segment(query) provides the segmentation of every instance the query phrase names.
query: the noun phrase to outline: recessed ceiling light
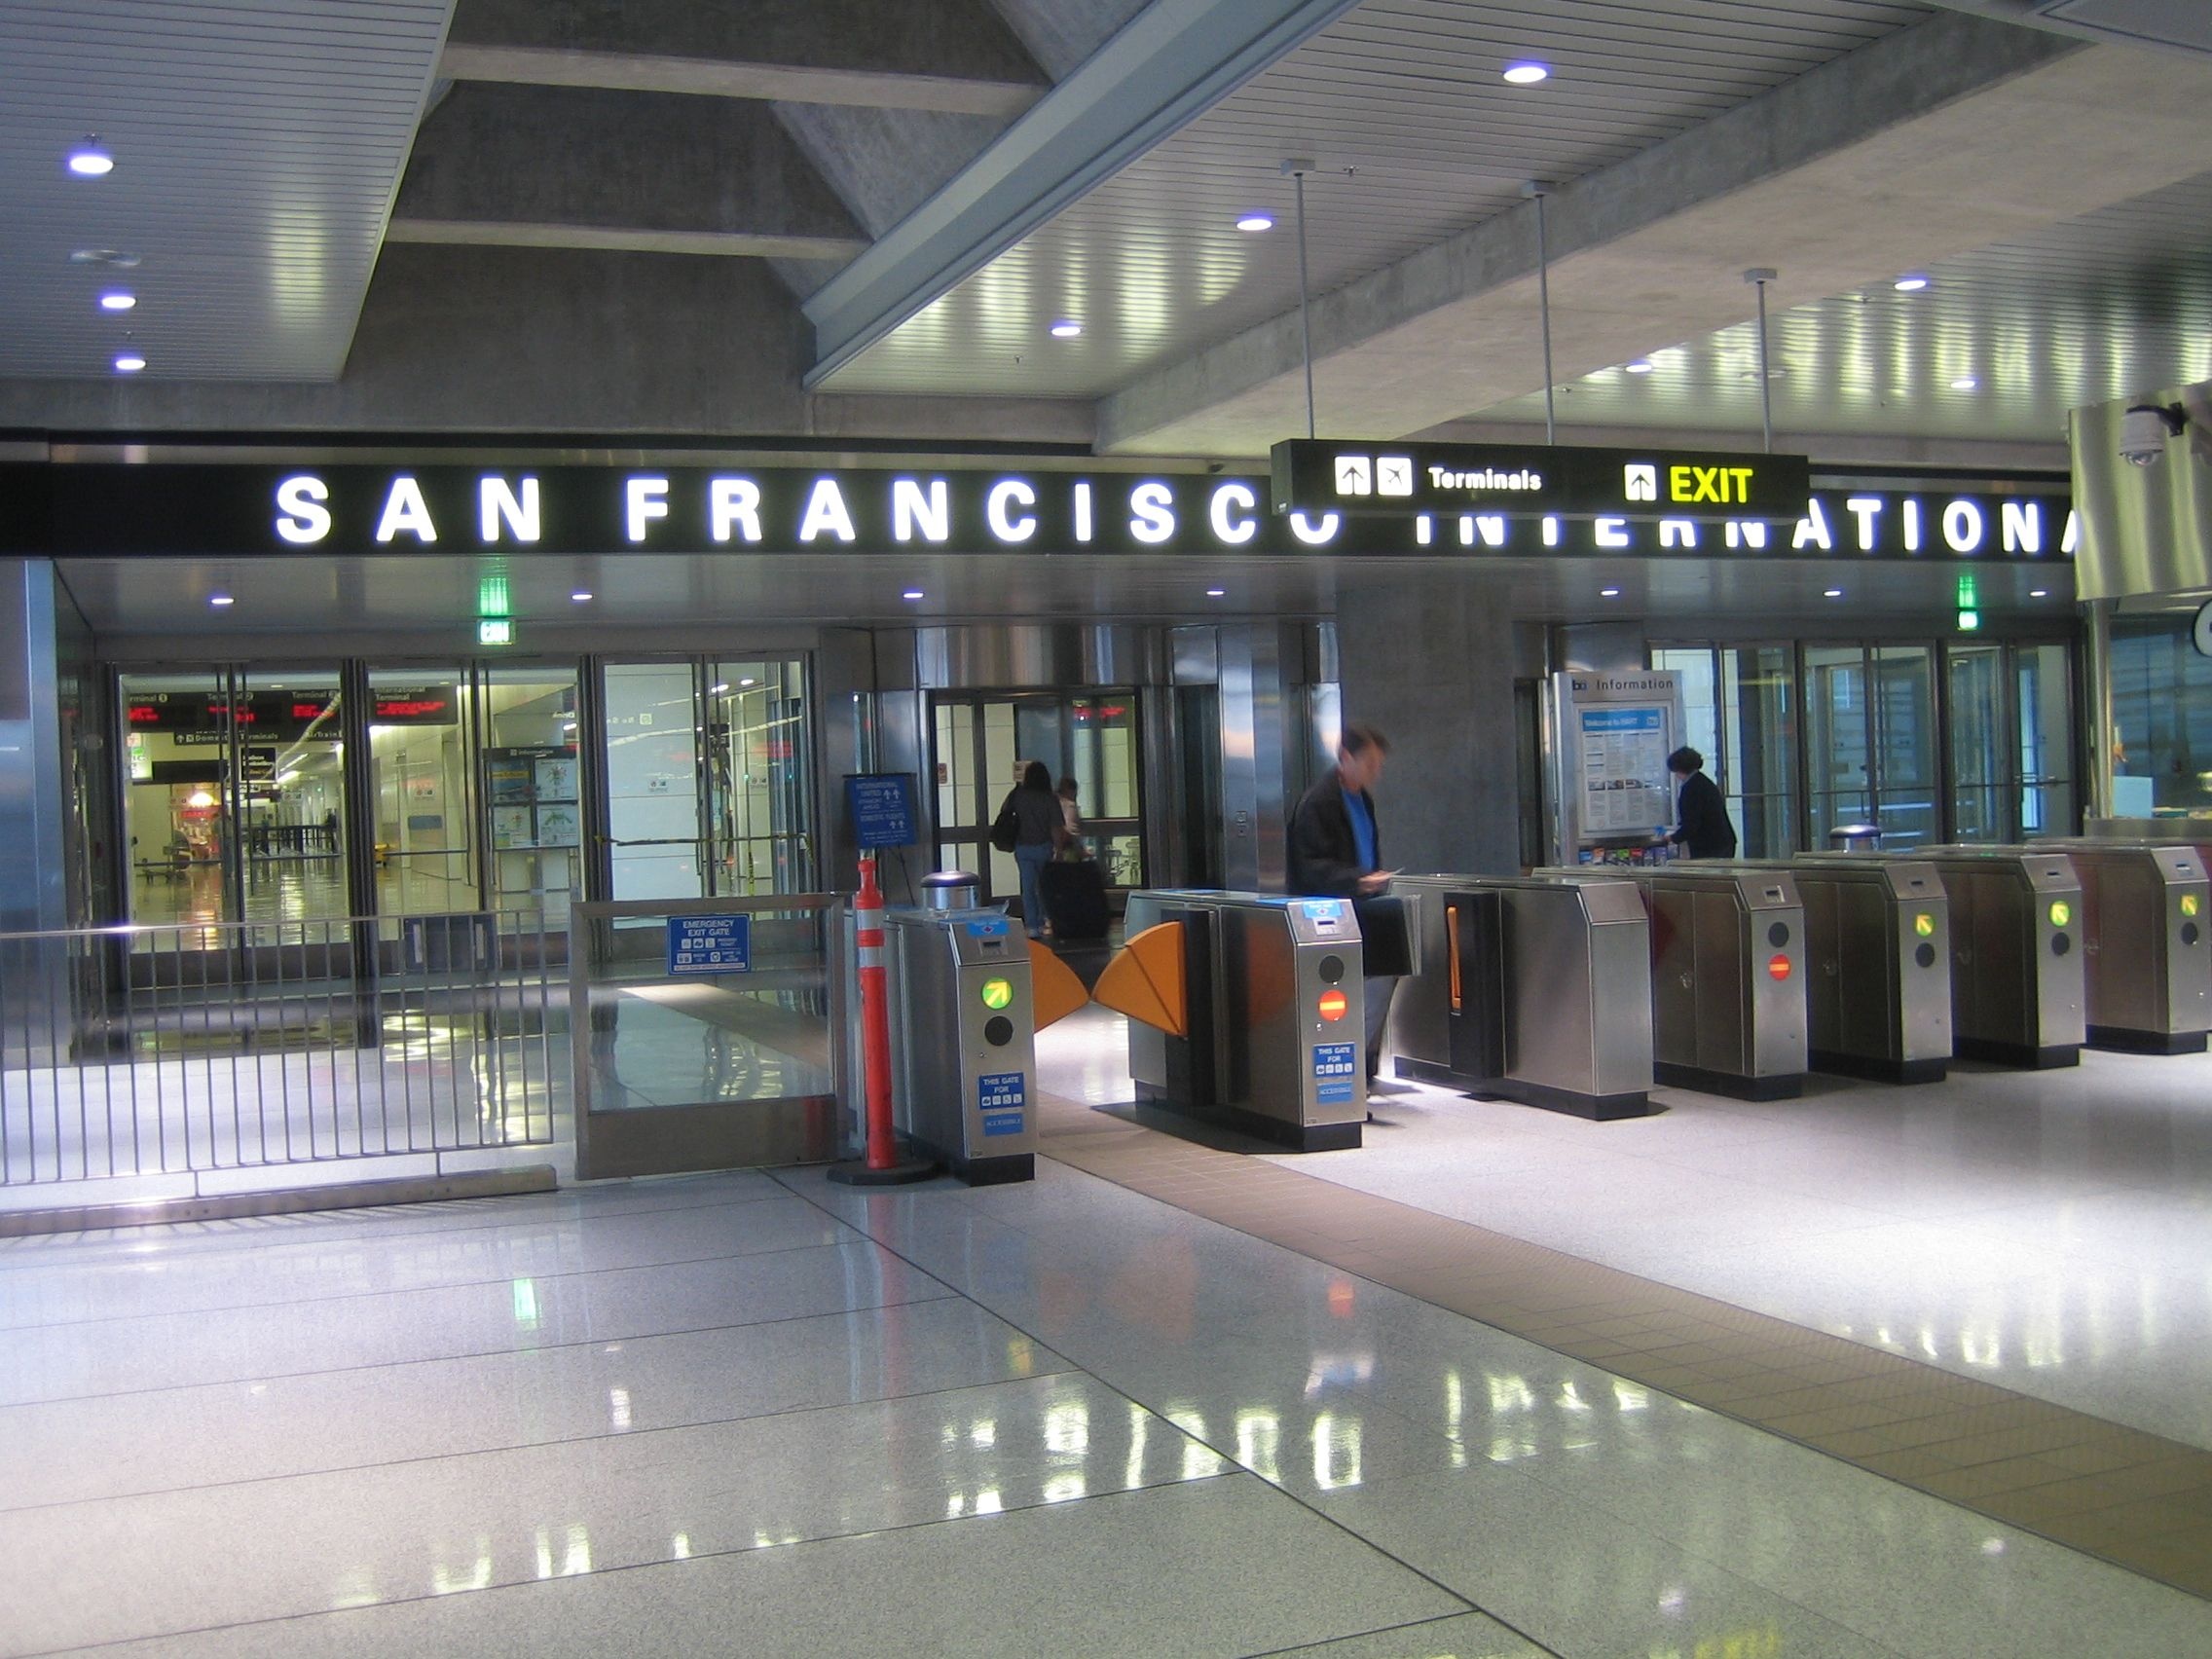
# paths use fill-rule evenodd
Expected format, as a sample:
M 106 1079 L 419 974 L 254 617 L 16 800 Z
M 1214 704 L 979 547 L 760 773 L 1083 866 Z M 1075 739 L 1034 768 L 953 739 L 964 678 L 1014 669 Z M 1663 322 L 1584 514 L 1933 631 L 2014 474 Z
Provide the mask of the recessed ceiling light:
M 576 590 L 571 593 L 571 602 L 576 603 L 585 603 L 591 601 L 595 596 L 590 590 Z
M 1274 221 L 1272 216 L 1264 213 L 1248 213 L 1235 220 L 1235 228 L 1242 232 L 1257 233 L 1268 231 L 1273 227 Z
M 919 601 L 925 597 L 924 591 L 919 589 L 907 589 L 903 594 L 903 599 L 909 601 Z
M 1601 597 L 1609 598 L 1619 597 L 1621 590 L 1616 587 L 1605 587 L 1601 590 Z
M 133 269 L 141 263 L 141 256 L 135 253 L 112 248 L 85 248 L 72 251 L 69 257 L 70 262 L 81 265 L 97 265 L 120 269 Z
M 1836 588 L 1830 588 L 1824 591 L 1824 597 L 1830 599 L 1837 599 L 1843 597 L 1843 590 Z
M 2048 597 L 2048 590 L 2040 588 L 2038 589 L 2030 590 L 2029 597 L 2039 599 Z
M 142 356 L 134 354 L 126 354 L 115 357 L 113 367 L 119 373 L 136 373 L 146 368 L 147 362 Z
M 749 687 L 756 684 L 756 679 L 753 677 L 746 677 L 739 680 L 738 684 L 742 687 Z
M 101 309 L 113 313 L 129 311 L 135 307 L 137 302 L 135 296 L 128 292 L 114 291 L 100 295 L 98 303 Z
M 1546 65 L 1532 60 L 1509 64 L 1503 72 L 1503 80 L 1514 85 L 1532 85 L 1546 80 L 1550 72 Z
M 1625 364 L 1625 372 L 1634 375 L 1643 375 L 1651 373 L 1654 367 L 1653 363 L 1647 359 L 1638 359 Z
M 1971 375 L 1956 377 L 1949 383 L 1951 389 L 1961 391 L 1970 391 L 1977 388 L 1979 384 L 1976 378 Z
M 115 164 L 112 156 L 98 146 L 95 140 L 88 138 L 86 142 L 68 155 L 66 165 L 71 173 L 81 177 L 100 177 L 112 171 Z
M 1925 276 L 1913 275 L 1899 277 L 1894 284 L 1896 290 L 1901 292 L 1916 292 L 1930 287 L 1931 279 Z
M 217 593 L 209 596 L 208 602 L 212 607 L 225 608 L 232 606 L 235 602 L 233 596 L 226 593 Z
M 711 694 L 718 695 L 726 693 L 730 688 L 727 682 L 717 682 L 710 687 Z
M 1051 325 L 1049 332 L 1055 338 L 1067 339 L 1080 336 L 1083 331 L 1081 323 L 1071 320 L 1062 320 Z
M 1226 597 L 1226 589 L 1216 587 L 1205 590 L 1206 596 L 1212 598 Z

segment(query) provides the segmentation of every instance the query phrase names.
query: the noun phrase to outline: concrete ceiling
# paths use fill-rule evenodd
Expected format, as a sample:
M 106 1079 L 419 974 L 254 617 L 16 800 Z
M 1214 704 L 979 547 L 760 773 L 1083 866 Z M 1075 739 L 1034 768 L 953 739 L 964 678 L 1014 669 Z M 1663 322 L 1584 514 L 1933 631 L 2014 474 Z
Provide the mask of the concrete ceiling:
M 197 0 L 191 5 L 4 0 L 0 35 L 12 82 L 0 130 L 0 377 L 105 377 L 125 327 L 148 360 L 138 400 L 0 390 L 0 409 L 91 427 L 221 422 L 241 429 L 437 422 L 432 354 L 483 334 L 488 369 L 530 354 L 529 373 L 455 421 L 521 432 L 562 365 L 621 376 L 607 430 L 701 430 L 699 409 L 770 431 L 1005 436 L 1024 420 L 1061 439 L 1080 426 L 1107 453 L 1248 457 L 1306 423 L 1289 155 L 1307 155 L 1319 422 L 1338 432 L 1527 432 L 1542 416 L 1533 177 L 1545 180 L 1555 374 L 1567 433 L 1660 429 L 1740 441 L 1759 424 L 1748 266 L 1774 266 L 1775 422 L 1786 439 L 1829 459 L 2059 461 L 2059 421 L 2071 403 L 2212 375 L 2212 39 L 2196 0 Z M 715 399 L 744 343 L 716 339 L 680 414 L 659 419 L 622 342 L 711 337 L 721 317 L 658 312 L 741 302 L 772 397 Z M 100 273 L 67 256 L 99 245 L 139 252 L 140 308 L 119 320 L 93 309 Z M 565 340 L 484 335 L 520 278 L 561 303 Z M 119 150 L 109 179 L 69 179 L 59 156 L 90 129 Z M 164 402 L 161 382 L 256 382 L 255 396 Z M 1553 66 L 1543 86 L 1506 87 L 1498 71 L 1520 57 Z M 283 383 L 335 382 L 335 396 L 285 401 Z M 410 324 L 434 313 L 450 331 L 412 345 Z M 1255 207 L 1278 222 L 1257 237 L 1231 228 Z M 737 283 L 679 277 L 707 270 L 762 274 Z M 1906 271 L 1935 278 L 1911 297 L 1889 285 Z

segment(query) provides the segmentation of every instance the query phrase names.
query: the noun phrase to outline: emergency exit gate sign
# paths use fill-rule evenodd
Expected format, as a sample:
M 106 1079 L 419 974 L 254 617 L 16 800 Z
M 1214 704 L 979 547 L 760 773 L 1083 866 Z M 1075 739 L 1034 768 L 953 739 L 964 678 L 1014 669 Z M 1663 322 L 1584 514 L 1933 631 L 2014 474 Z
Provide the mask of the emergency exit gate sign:
M 750 916 L 742 913 L 730 915 L 681 915 L 668 918 L 667 972 L 671 975 L 713 975 L 750 972 Z

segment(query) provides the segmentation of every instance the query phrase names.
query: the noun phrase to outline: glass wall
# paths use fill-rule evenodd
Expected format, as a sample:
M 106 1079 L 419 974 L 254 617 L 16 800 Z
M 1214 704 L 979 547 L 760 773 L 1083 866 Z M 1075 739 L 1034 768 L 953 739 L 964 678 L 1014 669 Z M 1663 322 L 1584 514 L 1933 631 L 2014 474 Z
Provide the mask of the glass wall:
M 1744 857 L 1782 857 L 1796 849 L 1796 704 L 1792 648 L 1783 645 L 1734 647 L 1677 647 L 1653 650 L 1652 667 L 1676 671 L 1682 686 L 1685 742 L 1705 756 L 1708 773 L 1721 791 Z
M 1652 666 L 1680 676 L 1687 741 L 1703 752 L 1726 800 L 1746 856 L 1769 858 L 1827 845 L 1830 829 L 1870 821 L 1881 828 L 1885 849 L 1904 848 L 1948 839 L 1997 841 L 2073 832 L 2078 821 L 2073 762 L 2071 648 L 2061 643 L 1973 642 L 1666 647 L 1651 651 Z M 1797 706 L 1805 708 L 1800 793 Z
M 2117 816 L 2181 816 L 2212 813 L 2212 660 L 2194 649 L 2189 612 L 2145 616 L 2114 616 L 2111 625 L 2111 701 L 2113 724 L 2114 811 Z

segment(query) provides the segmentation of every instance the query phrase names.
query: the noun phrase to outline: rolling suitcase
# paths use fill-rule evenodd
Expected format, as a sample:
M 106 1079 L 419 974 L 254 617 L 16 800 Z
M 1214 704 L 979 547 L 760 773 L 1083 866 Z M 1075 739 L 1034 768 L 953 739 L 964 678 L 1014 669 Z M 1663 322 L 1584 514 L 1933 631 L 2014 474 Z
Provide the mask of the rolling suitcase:
M 1061 943 L 1104 940 L 1108 932 L 1109 916 L 1103 872 L 1094 858 L 1074 862 L 1055 861 L 1043 866 L 1040 891 L 1054 940 Z

